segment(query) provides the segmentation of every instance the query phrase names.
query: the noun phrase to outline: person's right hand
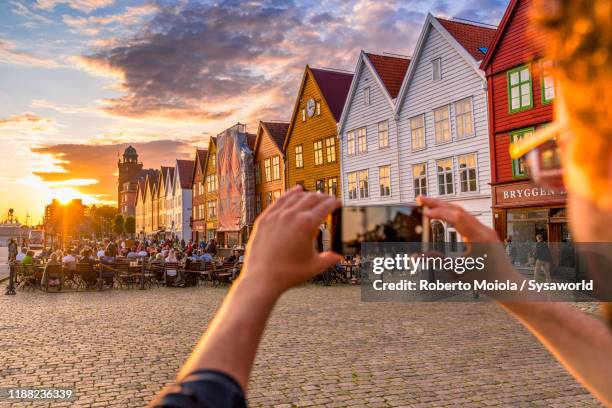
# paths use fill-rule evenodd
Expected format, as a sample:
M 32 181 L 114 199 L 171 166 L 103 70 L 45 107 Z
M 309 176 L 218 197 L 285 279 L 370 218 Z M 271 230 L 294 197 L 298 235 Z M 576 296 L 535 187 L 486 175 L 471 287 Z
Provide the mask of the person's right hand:
M 245 252 L 245 268 L 241 277 L 250 278 L 265 285 L 279 294 L 291 287 L 299 284 L 315 276 L 340 260 L 341 256 L 332 252 L 318 253 L 314 246 L 314 240 L 320 225 L 332 211 L 340 207 L 340 201 L 334 197 L 318 193 L 304 192 L 300 185 L 289 190 L 261 214 L 256 221 Z

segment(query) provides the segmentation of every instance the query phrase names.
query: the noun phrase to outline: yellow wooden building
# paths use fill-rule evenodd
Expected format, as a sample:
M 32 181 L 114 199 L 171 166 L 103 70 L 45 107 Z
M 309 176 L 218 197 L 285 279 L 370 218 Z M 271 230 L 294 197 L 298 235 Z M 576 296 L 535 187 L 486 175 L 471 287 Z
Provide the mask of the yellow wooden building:
M 306 190 L 325 192 L 339 197 L 341 193 L 340 182 L 340 160 L 339 143 L 337 137 L 337 127 L 351 83 L 353 74 L 347 72 L 327 69 L 312 68 L 307 65 L 304 72 L 283 148 L 286 158 L 286 187 L 290 188 L 298 184 L 302 184 Z
M 218 181 L 216 157 L 217 152 L 216 137 L 210 137 L 204 165 L 204 206 L 206 238 L 207 241 L 212 238 L 216 238 L 217 229 L 218 199 L 218 195 L 217 191 L 218 185 Z

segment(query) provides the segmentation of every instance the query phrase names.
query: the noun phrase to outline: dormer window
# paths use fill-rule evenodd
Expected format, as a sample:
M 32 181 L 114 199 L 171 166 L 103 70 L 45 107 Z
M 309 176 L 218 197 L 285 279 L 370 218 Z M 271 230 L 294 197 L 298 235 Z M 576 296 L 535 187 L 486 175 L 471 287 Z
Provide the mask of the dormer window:
M 439 81 L 441 78 L 441 58 L 437 58 L 432 61 L 432 80 L 435 81 Z

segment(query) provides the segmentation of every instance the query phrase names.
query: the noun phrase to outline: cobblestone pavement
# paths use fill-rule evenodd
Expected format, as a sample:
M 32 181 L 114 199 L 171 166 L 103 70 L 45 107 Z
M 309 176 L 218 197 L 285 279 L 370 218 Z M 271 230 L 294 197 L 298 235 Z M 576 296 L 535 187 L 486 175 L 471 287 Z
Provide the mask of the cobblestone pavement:
M 475 406 L 542 406 L 565 407 L 598 406 L 595 400 L 563 370 L 532 336 L 493 303 L 361 303 L 358 286 L 303 286 L 286 294 L 275 309 L 257 358 L 249 395 L 250 406 L 410 407 Z M 0 359 L 0 387 L 75 387 L 78 397 L 77 401 L 49 404 L 45 406 L 143 406 L 164 385 L 170 382 L 210 319 L 226 292 L 224 288 L 201 287 L 182 289 L 121 290 L 101 292 L 52 294 L 24 292 L 0 298 Z M 13 406 L 34 406 L 32 402 Z

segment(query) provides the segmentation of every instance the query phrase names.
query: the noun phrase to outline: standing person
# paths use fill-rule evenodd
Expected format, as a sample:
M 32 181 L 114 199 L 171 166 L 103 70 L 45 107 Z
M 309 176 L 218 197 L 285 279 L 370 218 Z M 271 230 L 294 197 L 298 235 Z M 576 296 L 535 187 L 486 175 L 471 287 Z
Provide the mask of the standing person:
M 8 260 L 9 262 L 14 261 L 18 253 L 18 246 L 14 238 L 11 238 L 8 245 Z
M 213 238 L 211 238 L 211 239 L 207 245 L 206 248 L 206 252 L 210 254 L 214 257 L 215 256 L 217 255 L 217 247 L 216 240 Z
M 550 282 L 551 278 L 550 273 L 550 265 L 552 258 L 550 250 L 542 235 L 538 234 L 536 237 L 535 252 L 535 258 L 534 275 L 533 279 L 537 281 L 538 274 L 540 269 L 543 269 L 546 281 L 546 282 Z

